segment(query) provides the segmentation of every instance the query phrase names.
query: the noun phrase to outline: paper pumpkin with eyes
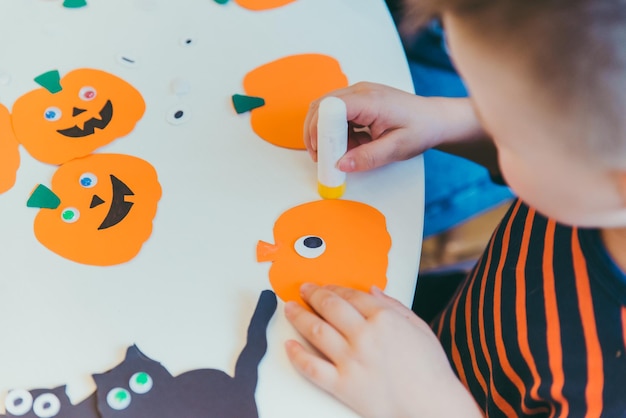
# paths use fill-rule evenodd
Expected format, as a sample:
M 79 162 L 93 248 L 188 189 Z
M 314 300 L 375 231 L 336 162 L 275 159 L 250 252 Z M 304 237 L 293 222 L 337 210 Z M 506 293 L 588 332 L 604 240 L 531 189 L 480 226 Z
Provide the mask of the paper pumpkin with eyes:
M 16 174 L 20 164 L 19 145 L 15 138 L 12 127 L 11 119 L 7 108 L 0 104 L 0 194 L 5 192 L 12 188 L 16 179 Z
M 6 413 L 6 417 L 41 418 L 61 417 L 64 418 L 100 418 L 97 409 L 97 403 L 95 393 L 74 406 L 66 395 L 66 386 L 60 386 L 53 389 L 36 389 L 28 391 L 19 389 L 9 391 L 4 402 Z
M 15 103 L 12 110 L 13 124 L 16 138 L 34 158 L 46 163 L 60 165 L 72 159 L 88 155 L 98 148 L 130 133 L 145 112 L 145 103 L 140 93 L 131 85 L 115 75 L 95 69 L 76 69 L 62 78 L 57 71 L 51 71 L 40 76 L 34 80 L 44 87 L 22 95 Z
M 152 223 L 161 194 L 161 189 L 155 169 L 148 162 L 132 156 L 117 154 L 94 154 L 83 158 L 73 160 L 59 167 L 53 177 L 51 190 L 40 184 L 28 200 L 27 206 L 41 208 L 34 221 L 34 229 L 37 239 L 46 247 L 61 256 L 79 263 L 102 266 L 120 264 L 135 257 L 152 232 Z
M 243 81 L 245 95 L 236 94 L 232 96 L 233 105 L 237 113 L 250 112 L 250 123 L 255 133 L 265 140 L 275 145 L 292 149 L 305 149 L 303 138 L 303 125 L 311 102 L 329 92 L 347 86 L 348 81 L 337 60 L 329 56 L 320 54 L 303 54 L 285 57 L 259 67 L 247 74 Z
M 272 261 L 269 273 L 271 286 L 282 300 L 303 302 L 299 294 L 299 287 L 306 282 L 315 283 L 319 285 L 334 284 L 366 291 L 374 285 L 382 289 L 386 286 L 387 280 L 386 274 L 391 240 L 386 228 L 386 221 L 384 215 L 371 206 L 359 202 L 344 200 L 320 200 L 294 207 L 281 215 L 274 225 L 274 245 L 260 240 L 257 246 L 257 258 L 259 262 Z

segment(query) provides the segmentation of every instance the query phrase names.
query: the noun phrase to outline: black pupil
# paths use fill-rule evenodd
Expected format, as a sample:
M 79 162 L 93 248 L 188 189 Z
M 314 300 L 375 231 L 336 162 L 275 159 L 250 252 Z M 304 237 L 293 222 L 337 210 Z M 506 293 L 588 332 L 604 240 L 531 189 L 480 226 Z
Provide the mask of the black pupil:
M 322 239 L 318 237 L 307 237 L 303 242 L 305 247 L 313 249 L 321 247 L 323 243 Z
M 185 113 L 181 110 L 177 111 L 174 115 L 174 116 L 176 119 L 180 119 L 184 114 Z
M 188 39 L 184 42 L 186 42 L 186 44 L 191 44 L 193 42 L 192 39 Z

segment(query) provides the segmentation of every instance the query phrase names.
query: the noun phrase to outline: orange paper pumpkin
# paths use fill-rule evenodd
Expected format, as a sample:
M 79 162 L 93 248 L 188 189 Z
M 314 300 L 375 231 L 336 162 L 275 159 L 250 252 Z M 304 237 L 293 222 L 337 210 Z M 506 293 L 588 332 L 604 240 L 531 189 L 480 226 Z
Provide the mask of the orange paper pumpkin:
M 260 240 L 257 246 L 257 260 L 261 262 L 268 261 L 272 262 L 269 272 L 270 283 L 276 293 L 282 300 L 303 302 L 299 294 L 299 287 L 306 282 L 315 283 L 319 285 L 334 284 L 367 291 L 374 285 L 382 289 L 386 286 L 387 280 L 386 275 L 391 239 L 387 231 L 385 218 L 379 211 L 368 205 L 354 201 L 340 200 L 320 200 L 301 205 L 288 210 L 279 217 L 274 226 L 275 245 Z
M 16 140 L 13 132 L 10 115 L 6 107 L 0 105 L 0 193 L 4 193 L 14 185 L 16 178 L 16 173 L 20 164 L 19 145 Z
M 74 158 L 86 156 L 98 148 L 130 133 L 145 112 L 145 103 L 140 93 L 132 86 L 118 77 L 103 71 L 91 69 L 77 69 L 61 78 L 56 70 L 44 74 L 34 79 L 44 87 L 25 94 L 16 101 L 12 110 L 13 124 L 17 139 L 33 157 L 43 162 L 53 164 L 62 164 Z
M 255 133 L 265 140 L 275 145 L 292 149 L 305 149 L 303 138 L 303 124 L 311 102 L 329 92 L 347 86 L 348 81 L 339 64 L 334 58 L 319 54 L 304 54 L 285 57 L 257 68 L 246 75 L 243 84 L 246 96 L 233 97 L 237 113 L 251 109 L 250 123 Z M 237 106 L 237 99 L 240 103 L 247 98 L 252 105 L 247 108 Z
M 37 239 L 50 250 L 68 259 L 84 264 L 105 266 L 123 263 L 135 257 L 152 232 L 152 222 L 162 193 L 155 169 L 148 162 L 132 156 L 117 154 L 94 154 L 83 158 L 76 159 L 59 167 L 52 179 L 52 190 L 43 188 L 51 197 L 52 205 L 42 205 L 38 194 L 43 186 L 39 186 L 29 201 L 29 206 L 43 207 L 35 218 L 34 229 Z
M 256 11 L 277 8 L 293 2 L 296 0 L 235 0 L 236 3 L 245 8 Z

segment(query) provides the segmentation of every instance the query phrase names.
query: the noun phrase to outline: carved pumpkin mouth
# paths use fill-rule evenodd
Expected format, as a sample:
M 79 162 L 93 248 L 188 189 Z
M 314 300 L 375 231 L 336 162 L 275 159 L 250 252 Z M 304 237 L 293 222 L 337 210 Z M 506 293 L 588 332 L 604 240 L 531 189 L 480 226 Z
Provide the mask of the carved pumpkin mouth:
M 96 128 L 101 130 L 107 127 L 113 116 L 113 107 L 111 101 L 109 99 L 99 113 L 100 118 L 92 118 L 86 121 L 82 129 L 77 126 L 67 129 L 57 130 L 58 133 L 65 136 L 75 138 L 82 138 L 94 134 Z M 86 111 L 83 109 L 74 108 L 73 115 L 75 116 Z
M 129 213 L 134 203 L 126 201 L 126 196 L 133 196 L 134 192 L 123 182 L 113 175 L 110 175 L 113 192 L 110 208 L 104 220 L 98 228 L 98 230 L 103 230 L 114 226 L 121 222 Z M 90 208 L 94 208 L 106 202 L 97 195 L 94 195 L 91 203 Z

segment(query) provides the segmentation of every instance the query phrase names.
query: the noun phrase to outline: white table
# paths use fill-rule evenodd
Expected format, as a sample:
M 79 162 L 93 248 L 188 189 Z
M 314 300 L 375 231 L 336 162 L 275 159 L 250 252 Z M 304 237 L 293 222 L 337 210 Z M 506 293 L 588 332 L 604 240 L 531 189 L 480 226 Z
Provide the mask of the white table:
M 0 102 L 10 109 L 17 98 L 36 87 L 32 79 L 45 70 L 57 69 L 63 74 L 82 67 L 101 69 L 115 74 L 133 84 L 144 96 L 147 112 L 130 135 L 97 151 L 126 153 L 146 159 L 156 167 L 163 191 L 152 235 L 138 256 L 126 264 L 105 268 L 81 265 L 62 258 L 42 246 L 33 236 L 34 209 L 25 207 L 29 193 L 37 183 L 48 184 L 56 168 L 35 160 L 21 148 L 22 161 L 15 187 L 0 196 L 0 327 L 3 343 L 0 352 L 0 399 L 12 388 L 52 387 L 67 383 L 69 395 L 75 403 L 95 390 L 90 373 L 103 372 L 120 362 L 127 346 L 137 343 L 146 355 L 163 363 L 175 375 L 191 369 L 210 367 L 230 372 L 245 340 L 245 331 L 260 291 L 269 288 L 268 263 L 257 263 L 254 249 L 258 240 L 272 241 L 272 226 L 280 214 L 293 206 L 319 199 L 316 190 L 316 167 L 305 152 L 279 148 L 257 138 L 244 115 L 236 115 L 229 102 L 231 94 L 242 92 L 241 79 L 253 68 L 286 55 L 313 52 L 334 56 L 352 83 L 368 79 L 412 92 L 412 82 L 394 25 L 382 0 L 302 0 L 272 11 L 251 12 L 232 2 L 222 6 L 210 0 L 88 0 L 87 8 L 72 10 L 61 7 L 62 0 L 2 0 L 0 6 Z M 410 305 L 420 257 L 423 210 L 423 167 L 421 157 L 366 173 L 349 175 L 345 198 L 366 203 L 384 213 L 393 243 L 389 256 L 387 293 Z M 301 378 L 288 363 L 282 342 L 295 336 L 279 305 L 268 331 L 269 349 L 262 363 L 256 397 L 261 417 L 352 416 L 348 409 Z M 192 119 L 180 126 L 167 123 L 166 114 L 178 106 L 192 112 Z M 175 79 L 189 85 L 189 91 L 175 93 L 171 87 Z M 138 64 L 126 67 L 117 60 L 120 55 L 132 56 Z M 193 46 L 182 47 L 181 39 L 193 38 Z

